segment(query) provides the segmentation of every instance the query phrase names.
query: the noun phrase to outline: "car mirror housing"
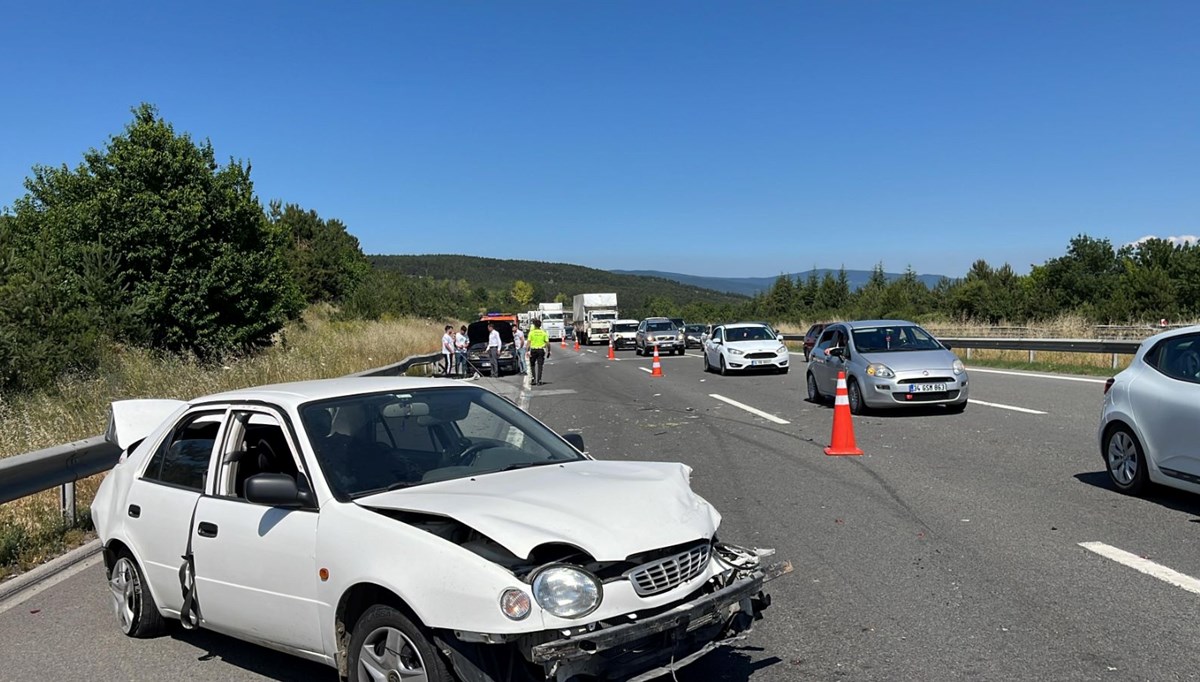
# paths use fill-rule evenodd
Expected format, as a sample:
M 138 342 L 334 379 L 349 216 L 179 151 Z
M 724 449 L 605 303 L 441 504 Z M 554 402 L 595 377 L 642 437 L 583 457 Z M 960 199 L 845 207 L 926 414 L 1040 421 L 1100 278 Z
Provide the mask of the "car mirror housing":
M 245 496 L 247 501 L 258 504 L 264 504 L 277 507 L 300 507 L 303 503 L 300 492 L 295 479 L 288 475 L 280 473 L 261 473 L 248 478 L 245 482 Z
M 827 355 L 837 357 L 844 357 L 845 353 L 844 351 L 845 349 L 841 347 L 834 347 L 830 348 L 826 351 Z
M 585 452 L 584 440 L 582 434 L 578 433 L 567 433 L 562 436 L 563 438 L 580 452 Z

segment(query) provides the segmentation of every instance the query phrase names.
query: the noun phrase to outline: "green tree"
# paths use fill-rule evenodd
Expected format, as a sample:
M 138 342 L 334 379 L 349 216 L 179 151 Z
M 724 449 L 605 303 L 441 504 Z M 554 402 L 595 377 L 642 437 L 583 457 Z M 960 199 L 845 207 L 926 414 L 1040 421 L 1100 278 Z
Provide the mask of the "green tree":
M 349 234 L 344 224 L 336 219 L 323 220 L 313 209 L 306 211 L 296 204 L 281 205 L 277 200 L 270 203 L 269 218 L 274 229 L 283 235 L 287 244 L 286 256 L 291 274 L 306 302 L 339 301 L 364 279 L 370 270 L 370 264 L 362 252 L 357 238 Z
M 523 280 L 519 279 L 514 281 L 511 293 L 513 300 L 517 303 L 519 311 L 526 311 L 530 309 L 531 302 L 533 301 L 535 291 L 533 285 Z
M 14 203 L 14 224 L 22 245 L 43 244 L 59 254 L 66 273 L 82 273 L 87 256 L 98 247 L 119 255 L 119 271 L 126 288 L 104 305 L 134 311 L 116 337 L 174 351 L 191 351 L 202 357 L 268 344 L 287 319 L 300 311 L 302 300 L 285 262 L 286 237 L 269 223 L 253 191 L 249 165 L 233 161 L 219 168 L 210 142 L 196 144 L 187 134 L 178 135 L 150 104 L 133 109 L 133 119 L 122 134 L 111 137 L 103 150 L 88 150 L 78 168 L 37 166 L 25 184 L 28 193 Z

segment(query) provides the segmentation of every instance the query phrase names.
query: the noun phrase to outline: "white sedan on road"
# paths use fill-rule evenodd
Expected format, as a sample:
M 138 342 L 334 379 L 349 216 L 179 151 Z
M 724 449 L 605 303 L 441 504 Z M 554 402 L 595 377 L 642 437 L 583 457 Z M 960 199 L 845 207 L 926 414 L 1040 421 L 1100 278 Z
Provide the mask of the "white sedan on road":
M 723 375 L 735 370 L 766 369 L 787 374 L 790 363 L 790 354 L 782 339 L 769 327 L 761 323 L 738 323 L 716 326 L 705 340 L 702 349 L 705 372 L 716 370 Z
M 1144 341 L 1129 366 L 1106 383 L 1103 409 L 1098 431 L 1100 446 L 1111 481 L 1120 491 L 1134 494 L 1142 492 L 1149 483 L 1157 483 L 1200 494 L 1200 326 L 1192 326 L 1158 334 Z
M 104 480 L 92 505 L 118 625 L 127 636 L 149 636 L 159 632 L 168 617 L 335 666 L 343 678 L 358 680 L 566 680 L 578 677 L 621 678 L 668 671 L 744 634 L 767 603 L 763 582 L 790 570 L 790 565 L 760 566 L 762 552 L 717 541 L 720 514 L 689 488 L 690 468 L 678 463 L 596 461 L 584 454 L 578 433 L 563 438 L 506 399 L 478 386 L 448 380 L 374 377 L 313 381 L 240 390 L 190 401 L 126 401 L 114 403 L 107 437 L 125 450 L 120 462 Z

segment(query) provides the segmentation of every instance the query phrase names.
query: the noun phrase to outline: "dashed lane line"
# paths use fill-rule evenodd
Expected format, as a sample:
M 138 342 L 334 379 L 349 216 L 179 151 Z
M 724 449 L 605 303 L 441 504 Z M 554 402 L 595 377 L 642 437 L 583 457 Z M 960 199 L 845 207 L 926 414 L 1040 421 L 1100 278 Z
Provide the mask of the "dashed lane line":
M 1082 542 L 1078 545 L 1097 554 L 1138 571 L 1156 578 L 1194 594 L 1200 594 L 1200 580 L 1179 572 L 1140 556 L 1100 542 Z
M 750 406 L 731 399 L 718 394 L 708 394 L 713 398 L 768 420 L 777 424 L 786 425 L 791 423 L 789 421 Z
M 1043 415 L 1047 414 L 1047 412 L 1021 407 L 989 402 L 982 401 L 974 399 L 968 399 L 969 403 L 1002 409 L 1030 414 Z
M 1090 383 L 1104 384 L 1106 380 L 1102 379 L 1035 373 L 977 368 L 979 367 L 967 366 L 968 372 L 988 373 L 1031 378 L 1049 379 L 1067 381 Z

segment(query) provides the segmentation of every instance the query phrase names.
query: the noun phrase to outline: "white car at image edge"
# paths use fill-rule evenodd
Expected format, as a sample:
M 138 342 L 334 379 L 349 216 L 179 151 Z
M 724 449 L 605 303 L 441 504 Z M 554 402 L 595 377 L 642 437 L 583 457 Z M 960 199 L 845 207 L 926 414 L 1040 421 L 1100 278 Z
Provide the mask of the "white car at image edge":
M 257 387 L 186 401 L 141 400 L 114 402 L 106 438 L 124 450 L 119 462 L 101 484 L 92 506 L 118 626 L 128 636 L 145 637 L 160 632 L 167 617 L 334 666 L 345 680 L 566 680 L 578 677 L 628 678 L 667 672 L 743 635 L 769 603 L 763 583 L 792 570 L 789 564 L 762 565 L 770 551 L 740 548 L 717 539 L 721 515 L 689 488 L 690 468 L 678 463 L 597 461 L 585 454 L 579 434 L 560 436 L 506 399 L 474 384 L 437 379 L 359 377 Z
M 1118 490 L 1131 494 L 1142 493 L 1151 482 L 1200 494 L 1200 326 L 1191 326 L 1158 334 L 1143 341 L 1129 366 L 1106 383 L 1103 409 L 1098 430 L 1100 449 L 1111 481 Z

